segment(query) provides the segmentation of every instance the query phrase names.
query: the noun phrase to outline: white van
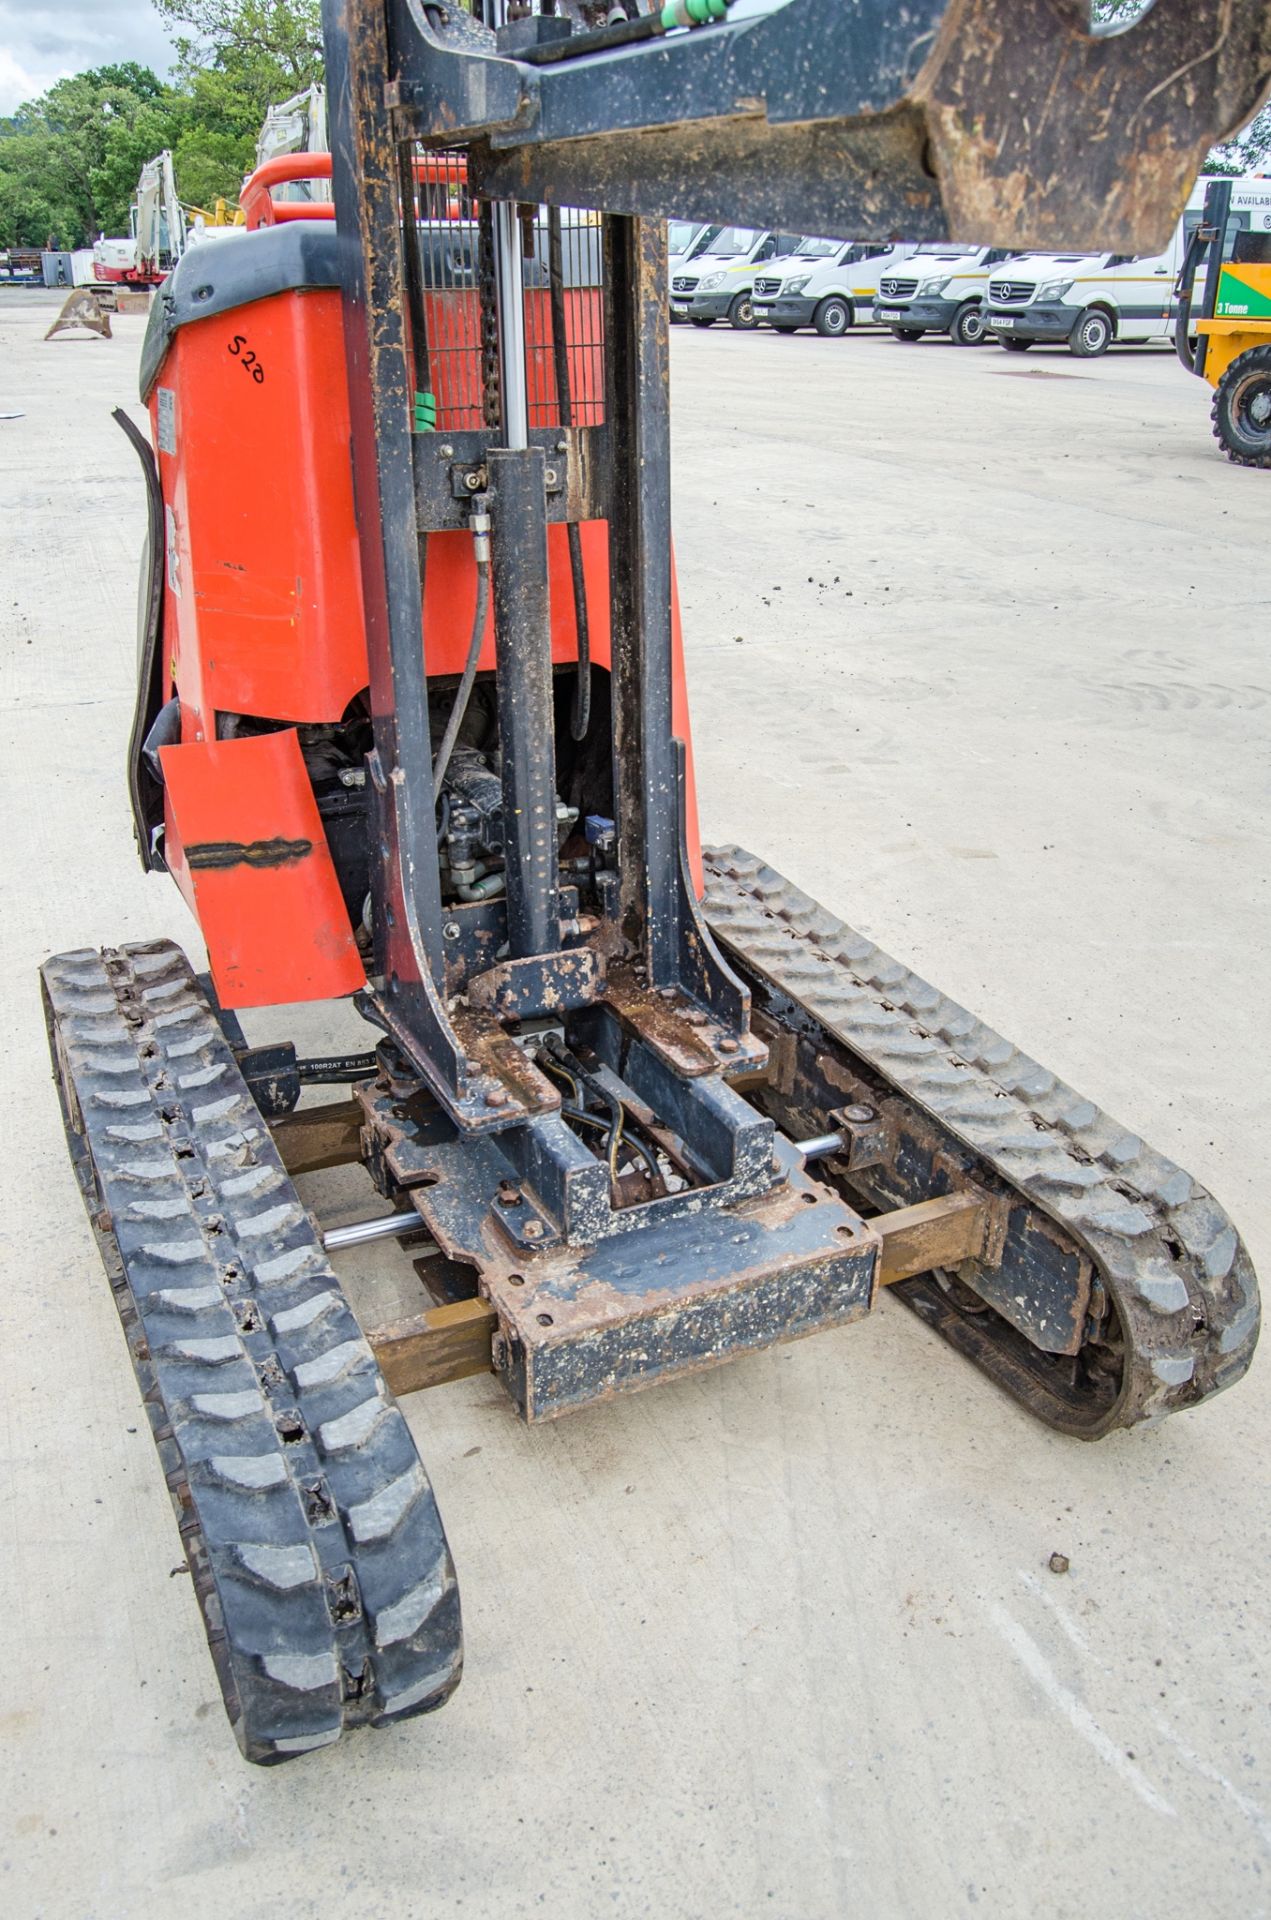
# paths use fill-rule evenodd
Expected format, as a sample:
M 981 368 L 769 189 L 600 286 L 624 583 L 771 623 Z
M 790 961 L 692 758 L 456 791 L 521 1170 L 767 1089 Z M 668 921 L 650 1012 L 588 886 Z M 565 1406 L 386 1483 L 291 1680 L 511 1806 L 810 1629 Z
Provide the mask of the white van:
M 733 327 L 749 331 L 757 325 L 753 312 L 752 289 L 757 271 L 766 263 L 791 254 L 800 243 L 802 235 L 725 226 L 684 269 L 671 277 L 671 316 L 687 317 L 698 327 L 710 326 L 717 319 L 727 318 Z
M 671 220 L 668 225 L 668 289 L 676 275 L 683 273 L 689 264 L 720 231 L 719 226 L 681 220 Z M 687 311 L 678 310 L 673 304 L 670 315 L 673 323 L 687 320 Z
M 902 341 L 917 341 L 926 332 L 946 333 L 957 346 L 976 346 L 986 339 L 983 310 L 990 270 L 1012 257 L 1011 249 L 970 247 L 963 243 L 925 243 L 915 250 L 897 272 L 887 272 L 881 277 L 873 317 Z
M 1104 253 L 1025 254 L 990 279 L 986 323 L 989 334 L 1010 350 L 1023 351 L 1039 342 L 1065 343 L 1077 357 L 1097 357 L 1115 343 L 1172 345 L 1176 311 L 1175 286 L 1189 239 L 1201 217 L 1208 179 L 1201 177 L 1165 252 L 1151 256 L 1135 256 Z M 1233 182 L 1232 209 L 1224 256 L 1229 256 L 1236 229 L 1258 223 L 1260 211 L 1271 205 L 1271 192 L 1265 180 L 1249 179 Z
M 673 220 L 668 223 L 668 276 L 680 271 L 720 232 L 719 227 L 697 222 Z
M 823 336 L 840 337 L 860 318 L 869 319 L 881 274 L 915 251 L 911 243 L 855 242 L 810 238 L 803 240 L 778 273 L 770 269 L 754 280 L 753 301 L 756 319 L 788 334 L 811 324 Z

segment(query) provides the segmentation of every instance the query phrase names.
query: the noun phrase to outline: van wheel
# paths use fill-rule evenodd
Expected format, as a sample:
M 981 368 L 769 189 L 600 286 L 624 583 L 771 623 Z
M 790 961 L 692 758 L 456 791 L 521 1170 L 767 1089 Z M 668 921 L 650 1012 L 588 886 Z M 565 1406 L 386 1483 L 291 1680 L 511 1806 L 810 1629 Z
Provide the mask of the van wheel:
M 1010 337 L 999 337 L 999 344 L 1008 351 L 1019 353 L 1030 349 L 1034 342 Z
M 1107 351 L 1113 337 L 1112 324 L 1107 314 L 1098 309 L 1090 309 L 1079 318 L 1069 337 L 1070 350 L 1077 357 L 1098 357 Z
M 822 301 L 815 311 L 814 324 L 818 334 L 828 337 L 840 337 L 852 326 L 854 319 L 853 309 L 847 301 L 837 296 L 830 296 Z
M 690 320 L 692 325 L 698 328 L 708 328 L 714 325 L 713 317 L 698 317 L 690 316 Z
M 900 341 L 912 343 L 918 341 L 922 336 L 922 329 L 900 328 L 891 329 L 894 338 Z
M 984 342 L 986 334 L 984 318 L 981 308 L 973 302 L 967 302 L 958 311 L 950 327 L 950 338 L 956 346 L 978 346 Z
M 1212 408 L 1213 431 L 1229 461 L 1246 466 L 1271 468 L 1271 346 L 1262 346 L 1244 351 L 1229 366 L 1216 387 Z
M 759 324 L 755 312 L 751 295 L 747 293 L 739 293 L 729 306 L 727 316 L 731 326 L 738 330 L 755 330 Z

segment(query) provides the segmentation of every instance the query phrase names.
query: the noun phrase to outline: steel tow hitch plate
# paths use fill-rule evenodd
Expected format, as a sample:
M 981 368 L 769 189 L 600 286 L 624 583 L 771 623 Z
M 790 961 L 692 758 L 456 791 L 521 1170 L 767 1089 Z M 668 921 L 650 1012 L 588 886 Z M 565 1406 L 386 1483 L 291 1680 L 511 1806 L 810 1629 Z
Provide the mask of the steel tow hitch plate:
M 713 1365 L 743 1353 L 854 1320 L 869 1312 L 882 1249 L 879 1237 L 839 1199 L 791 1165 L 787 1179 L 761 1198 L 733 1208 L 682 1215 L 612 1236 L 589 1248 L 562 1247 L 518 1262 L 511 1258 L 485 1269 L 482 1286 L 499 1318 L 493 1358 L 518 1409 L 528 1421 L 541 1421 L 594 1402 Z

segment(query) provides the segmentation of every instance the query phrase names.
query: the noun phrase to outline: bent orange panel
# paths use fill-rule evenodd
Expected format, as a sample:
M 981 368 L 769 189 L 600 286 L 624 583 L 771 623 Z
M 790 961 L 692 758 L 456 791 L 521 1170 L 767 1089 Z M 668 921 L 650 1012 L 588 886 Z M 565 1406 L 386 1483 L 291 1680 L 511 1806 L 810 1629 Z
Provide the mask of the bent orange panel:
M 236 1008 L 339 997 L 359 989 L 366 980 L 295 731 L 290 729 L 261 736 L 172 746 L 160 750 L 166 792 L 165 858 L 204 935 L 217 994 L 225 1007 Z

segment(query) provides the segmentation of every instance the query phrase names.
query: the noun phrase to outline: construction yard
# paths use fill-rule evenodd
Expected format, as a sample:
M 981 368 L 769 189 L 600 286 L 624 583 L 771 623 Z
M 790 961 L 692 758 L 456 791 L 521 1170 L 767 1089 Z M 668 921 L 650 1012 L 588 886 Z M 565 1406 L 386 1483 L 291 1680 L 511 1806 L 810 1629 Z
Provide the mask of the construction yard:
M 119 316 L 112 339 L 43 336 L 60 296 L 0 291 L 0 417 L 0 502 L 5 914 L 0 949 L 11 1106 L 0 1241 L 5 1388 L 3 1544 L 10 1637 L 0 1704 L 5 1771 L 0 1897 L 13 1920 L 339 1916 L 695 1920 L 940 1920 L 960 1913 L 1124 1920 L 1271 1915 L 1267 1366 L 1200 1411 L 1086 1447 L 1035 1425 L 889 1297 L 868 1321 L 530 1431 L 493 1377 L 476 1377 L 403 1402 L 437 1492 L 463 1588 L 468 1674 L 445 1711 L 269 1771 L 245 1766 L 228 1731 L 119 1321 L 68 1161 L 42 1026 L 36 967 L 51 952 L 167 934 L 200 951 L 176 890 L 138 867 L 124 783 L 144 488 L 111 406 L 134 404 L 142 318 Z M 1208 392 L 1164 353 L 1031 354 L 676 328 L 672 338 L 675 524 L 704 839 L 749 846 L 1212 1186 L 1271 1274 L 1267 1008 L 1271 943 L 1265 475 L 1226 465 L 1209 435 Z M 315 1175 L 303 1192 L 326 1223 L 350 1198 Z M 340 1270 L 370 1289 L 389 1255 L 363 1251 Z

